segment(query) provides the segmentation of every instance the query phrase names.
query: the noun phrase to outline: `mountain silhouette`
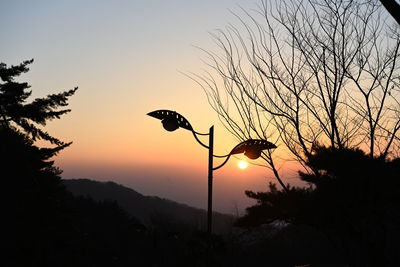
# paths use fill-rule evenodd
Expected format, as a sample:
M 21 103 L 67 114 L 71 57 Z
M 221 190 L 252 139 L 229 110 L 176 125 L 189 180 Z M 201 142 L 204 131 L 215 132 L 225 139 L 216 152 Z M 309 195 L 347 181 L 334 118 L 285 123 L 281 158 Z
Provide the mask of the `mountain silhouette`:
M 76 196 L 82 196 L 91 198 L 96 201 L 114 201 L 129 214 L 141 221 L 145 226 L 156 230 L 160 230 L 174 232 L 206 230 L 206 211 L 173 201 L 155 196 L 145 196 L 132 189 L 110 181 L 106 182 L 102 182 L 86 179 L 65 179 L 61 181 L 71 193 Z M 218 234 L 230 232 L 234 220 L 234 216 L 215 212 L 213 214 L 213 231 Z

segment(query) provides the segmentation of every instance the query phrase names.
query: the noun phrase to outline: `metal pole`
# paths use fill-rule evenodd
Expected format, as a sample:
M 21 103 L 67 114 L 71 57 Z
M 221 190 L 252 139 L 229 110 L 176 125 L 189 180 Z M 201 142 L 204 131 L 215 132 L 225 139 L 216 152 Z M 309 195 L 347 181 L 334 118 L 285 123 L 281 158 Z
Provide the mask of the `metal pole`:
M 208 202 L 207 223 L 207 231 L 208 235 L 212 235 L 212 196 L 213 176 L 213 151 L 214 131 L 214 126 L 211 126 L 209 130 L 209 148 L 208 169 Z

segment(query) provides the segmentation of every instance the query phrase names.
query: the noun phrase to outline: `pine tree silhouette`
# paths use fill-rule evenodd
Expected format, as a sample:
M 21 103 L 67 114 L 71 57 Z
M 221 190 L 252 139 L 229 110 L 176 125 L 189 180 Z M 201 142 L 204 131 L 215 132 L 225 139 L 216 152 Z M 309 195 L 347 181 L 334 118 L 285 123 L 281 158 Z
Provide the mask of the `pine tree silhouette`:
M 256 205 L 247 208 L 247 214 L 238 220 L 236 224 L 243 227 L 253 227 L 279 220 L 285 221 L 295 225 L 306 225 L 324 234 L 338 250 L 346 262 L 356 266 L 397 266 L 400 262 L 399 254 L 394 252 L 397 245 L 394 237 L 400 237 L 400 230 L 399 226 L 400 218 L 397 211 L 399 209 L 400 183 L 398 176 L 400 169 L 400 159 L 387 160 L 380 158 L 372 158 L 359 149 L 339 149 L 327 147 L 316 147 L 314 153 L 308 157 L 307 165 L 318 172 L 314 174 L 300 172 L 300 178 L 311 185 L 307 188 L 289 187 L 288 192 L 279 190 L 271 183 L 269 192 L 258 192 L 246 191 L 247 196 L 257 201 Z
M 22 264 L 36 263 L 45 265 L 49 244 L 54 243 L 65 230 L 62 226 L 65 207 L 65 199 L 69 196 L 60 181 L 61 170 L 54 166 L 54 162 L 50 159 L 61 150 L 69 146 L 71 142 L 66 143 L 52 136 L 42 129 L 48 121 L 59 118 L 70 111 L 69 109 L 59 109 L 66 106 L 68 98 L 74 94 L 77 88 L 57 94 L 53 94 L 43 98 L 38 98 L 28 102 L 32 92 L 27 82 L 18 82 L 14 79 L 29 70 L 28 66 L 34 60 L 28 60 L 16 66 L 7 67 L 5 63 L 0 63 L 0 119 L 0 166 L 1 178 L 3 215 L 5 224 L 1 229 L 4 242 L 7 246 L 5 250 L 8 259 L 12 262 L 18 262 Z M 52 147 L 42 148 L 34 144 L 38 140 L 49 141 Z
M 32 102 L 26 103 L 32 92 L 29 90 L 30 86 L 26 82 L 22 83 L 16 82 L 15 78 L 29 70 L 28 65 L 32 63 L 34 59 L 25 61 L 19 65 L 8 67 L 5 63 L 0 63 L 0 77 L 4 83 L 0 83 L 0 122 L 3 128 L 13 129 L 22 132 L 33 141 L 42 139 L 56 145 L 56 148 L 53 150 L 54 154 L 72 143 L 65 143 L 50 135 L 39 127 L 44 126 L 50 120 L 59 119 L 61 115 L 65 114 L 71 111 L 70 109 L 64 109 L 58 110 L 58 108 L 68 106 L 67 99 L 76 92 L 77 87 L 73 89 L 57 94 L 51 94 L 43 98 L 36 98 Z
M 0 63 L 0 131 L 0 188 L 2 189 L 0 202 L 2 218 L 0 233 L 2 244 L 2 265 L 7 266 L 130 266 L 145 266 L 145 260 L 148 260 L 152 242 L 147 241 L 144 226 L 137 220 L 130 216 L 115 203 L 109 202 L 97 202 L 88 198 L 73 197 L 65 188 L 61 181 L 61 170 L 55 166 L 52 158 L 63 149 L 69 146 L 72 142 L 64 142 L 46 132 L 43 128 L 48 121 L 59 118 L 71 110 L 66 108 L 69 97 L 76 93 L 77 88 L 30 101 L 31 92 L 27 83 L 16 82 L 16 78 L 29 70 L 28 65 L 34 61 L 29 59 L 17 66 L 7 67 L 5 63 Z M 40 147 L 34 143 L 38 140 L 49 141 L 51 147 Z

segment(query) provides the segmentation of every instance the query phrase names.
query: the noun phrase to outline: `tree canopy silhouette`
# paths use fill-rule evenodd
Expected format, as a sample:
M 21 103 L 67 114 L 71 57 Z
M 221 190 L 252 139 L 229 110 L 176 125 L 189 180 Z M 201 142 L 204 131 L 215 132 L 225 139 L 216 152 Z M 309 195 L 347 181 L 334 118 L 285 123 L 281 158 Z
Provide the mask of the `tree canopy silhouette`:
M 57 110 L 61 107 L 67 106 L 67 99 L 76 92 L 77 88 L 72 89 L 58 94 L 51 94 L 46 97 L 34 99 L 32 102 L 27 103 L 28 98 L 30 97 L 32 92 L 28 83 L 15 82 L 15 78 L 29 70 L 28 65 L 32 63 L 34 59 L 25 61 L 19 65 L 9 67 L 4 63 L 0 63 L 0 77 L 3 81 L 0 85 L 0 122 L 3 128 L 12 128 L 23 133 L 30 139 L 34 141 L 42 139 L 56 145 L 54 152 L 58 151 L 70 145 L 72 143 L 65 143 L 52 136 L 40 128 L 40 126 L 45 126 L 48 120 L 59 119 L 61 115 L 68 113 L 71 109 L 65 109 Z
M 10 207 L 10 212 L 16 216 L 28 216 L 24 219 L 33 223 L 36 219 L 53 217 L 60 211 L 60 204 L 65 196 L 64 190 L 60 183 L 60 176 L 61 170 L 54 166 L 54 162 L 50 159 L 60 151 L 71 144 L 63 142 L 49 134 L 41 128 L 50 120 L 59 118 L 71 110 L 58 108 L 66 106 L 68 98 L 76 92 L 77 88 L 57 94 L 52 94 L 42 98 L 37 98 L 29 102 L 29 98 L 32 92 L 27 82 L 17 82 L 16 78 L 29 70 L 28 66 L 34 60 L 27 60 L 16 66 L 8 66 L 4 63 L 0 63 L 0 77 L 2 81 L 0 85 L 0 129 L 1 151 L 0 160 L 3 186 L 8 189 L 5 195 L 17 206 Z M 54 147 L 45 148 L 39 147 L 34 143 L 38 140 L 44 140 L 50 142 Z M 42 222 L 48 225 L 52 220 Z M 22 208 L 25 212 L 19 212 Z M 20 223 L 24 220 L 16 220 Z
M 55 161 L 49 160 L 58 152 L 71 144 L 63 142 L 49 134 L 41 128 L 50 120 L 59 118 L 71 110 L 58 108 L 67 106 L 67 99 L 76 92 L 77 88 L 57 94 L 52 94 L 42 98 L 37 98 L 29 102 L 29 98 L 32 92 L 27 82 L 16 82 L 16 78 L 29 70 L 28 66 L 34 60 L 27 60 L 16 66 L 8 66 L 4 63 L 0 63 L 0 77 L 2 81 L 0 85 L 0 114 L 1 158 L 0 162 L 4 185 L 8 190 L 9 196 L 19 202 L 25 199 L 28 206 L 36 204 L 43 208 L 59 202 L 57 201 L 45 201 L 63 190 L 59 183 L 61 170 L 53 166 Z M 44 140 L 50 142 L 54 146 L 49 148 L 42 148 L 35 145 L 36 140 Z M 36 201 L 43 202 L 39 205 Z
M 243 15 L 234 14 L 239 22 L 237 26 L 232 24 L 212 34 L 218 51 L 205 51 L 208 70 L 203 74 L 195 74 L 191 76 L 206 92 L 209 102 L 225 126 L 236 138 L 243 140 L 254 138 L 269 140 L 278 146 L 276 150 L 263 153 L 263 158 L 284 190 L 278 189 L 275 184 L 270 184 L 268 192 L 246 192 L 247 196 L 257 201 L 237 223 L 240 227 L 250 227 L 282 220 L 296 225 L 307 224 L 327 235 L 342 251 L 347 263 L 351 262 L 355 266 L 396 266 L 395 240 L 388 236 L 399 236 L 398 197 L 400 193 L 398 180 L 400 139 L 400 25 L 393 20 L 378 0 L 322 0 L 289 0 L 285 1 L 261 1 L 261 7 L 253 12 L 242 9 Z M 301 168 L 300 177 L 309 187 L 298 188 L 286 185 L 281 175 L 283 164 L 289 160 L 295 160 Z
M 371 158 L 362 151 L 357 149 L 345 149 L 321 147 L 317 147 L 306 163 L 317 172 L 312 174 L 301 172 L 299 177 L 312 186 L 305 188 L 289 187 L 288 191 L 280 191 L 271 183 L 269 192 L 245 192 L 249 197 L 256 200 L 257 204 L 247 209 L 247 214 L 236 222 L 238 226 L 247 227 L 252 227 L 280 220 L 296 225 L 308 225 L 323 233 L 335 246 L 342 255 L 344 260 L 352 266 L 397 266 L 400 260 L 396 252 L 397 240 L 400 236 L 400 217 L 398 213 L 400 198 L 400 183 L 398 176 L 400 169 L 400 158 L 390 160 L 379 158 Z
M 125 266 L 137 264 L 144 267 L 146 258 L 151 249 L 151 242 L 146 242 L 145 229 L 138 220 L 130 216 L 115 203 L 107 202 L 96 202 L 87 198 L 75 197 L 67 191 L 61 182 L 61 170 L 54 166 L 53 158 L 57 153 L 71 144 L 71 142 L 64 142 L 46 132 L 43 128 L 48 121 L 59 118 L 71 110 L 65 108 L 68 104 L 68 99 L 76 92 L 77 88 L 29 101 L 31 95 L 30 86 L 24 82 L 17 82 L 15 78 L 29 70 L 28 66 L 34 60 L 28 60 L 16 66 L 8 67 L 5 63 L 0 63 L 0 152 L 0 185 L 3 190 L 1 195 L 2 225 L 0 229 L 3 245 L 2 264 L 8 266 Z M 42 140 L 50 142 L 53 147 L 39 147 L 34 141 Z
M 358 147 L 371 156 L 397 157 L 400 146 L 400 66 L 399 62 L 400 36 L 400 25 L 394 22 L 378 0 L 314 1 L 289 0 L 285 1 L 262 1 L 261 7 L 254 12 L 243 10 L 243 16 L 237 15 L 238 26 L 231 24 L 224 29 L 212 34 L 218 51 L 205 51 L 208 70 L 203 74 L 195 74 L 191 77 L 201 85 L 207 94 L 209 102 L 227 129 L 240 140 L 251 138 L 268 139 L 279 148 L 262 154 L 281 186 L 286 188 L 279 171 L 286 160 L 295 160 L 307 168 L 306 162 L 316 144 L 340 148 Z

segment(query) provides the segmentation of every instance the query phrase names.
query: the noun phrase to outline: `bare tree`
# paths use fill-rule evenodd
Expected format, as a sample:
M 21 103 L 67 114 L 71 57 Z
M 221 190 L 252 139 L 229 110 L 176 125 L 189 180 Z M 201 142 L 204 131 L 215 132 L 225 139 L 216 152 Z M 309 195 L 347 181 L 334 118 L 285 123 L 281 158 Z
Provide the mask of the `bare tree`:
M 238 26 L 230 25 L 211 34 L 218 48 L 216 52 L 203 50 L 206 54 L 205 62 L 209 70 L 202 74 L 193 74 L 192 78 L 201 85 L 207 94 L 209 102 L 229 131 L 238 138 L 243 140 L 252 137 L 267 139 L 279 145 L 280 155 L 291 155 L 289 159 L 294 159 L 304 166 L 315 145 L 323 145 L 340 148 L 359 147 L 371 156 L 390 157 L 399 151 L 400 139 L 400 72 L 399 68 L 400 26 L 392 21 L 377 0 L 291 0 L 286 1 L 263 1 L 259 9 L 251 13 L 242 9 L 243 15 L 235 15 L 239 22 Z M 279 157 L 266 152 L 264 158 L 281 185 L 286 189 L 279 173 Z

